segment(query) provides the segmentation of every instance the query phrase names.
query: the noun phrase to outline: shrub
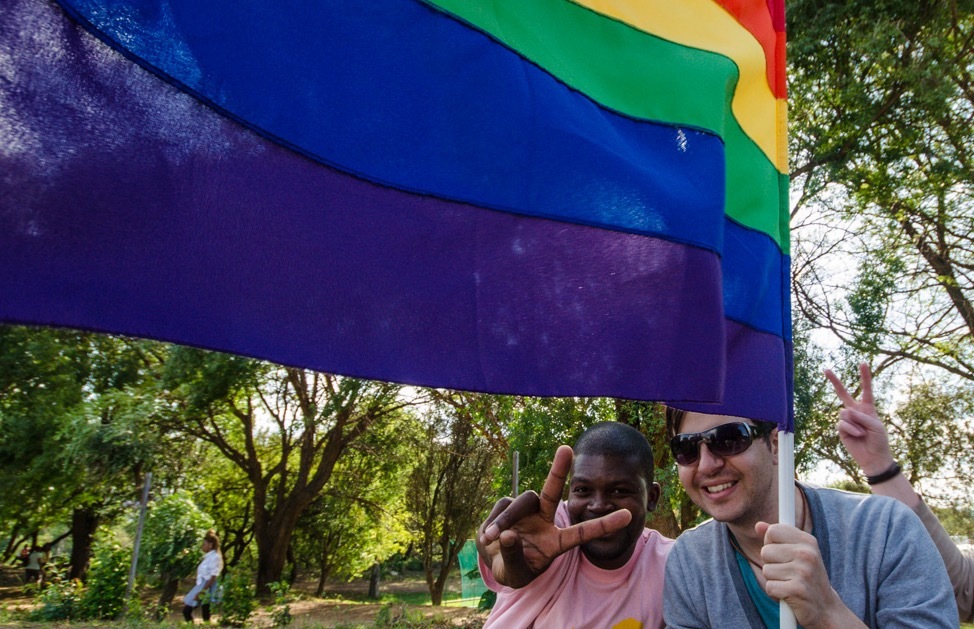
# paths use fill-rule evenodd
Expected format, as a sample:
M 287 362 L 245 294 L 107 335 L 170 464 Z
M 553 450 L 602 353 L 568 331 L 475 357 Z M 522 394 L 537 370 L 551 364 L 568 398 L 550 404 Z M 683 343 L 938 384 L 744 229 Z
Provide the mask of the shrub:
M 129 564 L 131 557 L 129 551 L 115 544 L 106 544 L 98 548 L 92 561 L 86 585 L 77 579 L 71 580 L 66 579 L 67 566 L 49 568 L 46 572 L 48 583 L 41 588 L 35 589 L 40 606 L 28 614 L 28 620 L 39 621 L 114 619 L 120 617 L 126 609 L 126 592 Z
M 193 574 L 202 557 L 199 546 L 205 532 L 213 526 L 213 520 L 196 506 L 188 492 L 181 491 L 152 502 L 144 524 L 139 566 L 140 571 L 162 581 L 180 579 Z
M 423 615 L 417 612 L 410 612 L 405 605 L 400 605 L 398 611 L 394 609 L 393 605 L 389 603 L 384 603 L 376 615 L 374 622 L 374 626 L 378 628 L 407 627 L 414 627 L 423 621 Z
M 111 620 L 121 616 L 126 607 L 125 602 L 128 574 L 132 552 L 116 544 L 101 546 L 92 561 L 85 590 L 80 601 L 80 617 L 87 620 L 94 619 Z
M 496 593 L 489 589 L 483 593 L 478 603 L 478 610 L 484 611 L 493 609 L 493 608 L 496 603 Z
M 250 574 L 240 571 L 228 571 L 222 580 L 222 600 L 220 604 L 220 621 L 222 625 L 237 627 L 243 627 L 257 607 L 255 591 Z
M 28 615 L 28 620 L 35 621 L 55 621 L 76 618 L 79 612 L 79 605 L 84 589 L 83 584 L 78 580 L 67 580 L 64 573 L 49 571 L 47 584 L 42 588 L 30 587 L 36 592 L 40 606 L 31 611 Z
M 290 608 L 290 603 L 293 599 L 290 595 L 290 585 L 285 581 L 279 581 L 268 584 L 268 586 L 274 596 L 271 617 L 275 627 L 284 627 L 290 624 L 293 620 Z

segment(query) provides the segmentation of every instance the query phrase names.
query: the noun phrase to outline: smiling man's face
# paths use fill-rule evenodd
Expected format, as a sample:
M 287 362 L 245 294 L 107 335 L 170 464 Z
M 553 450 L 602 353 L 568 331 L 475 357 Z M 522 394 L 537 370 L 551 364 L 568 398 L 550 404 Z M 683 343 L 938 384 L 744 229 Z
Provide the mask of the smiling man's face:
M 776 457 L 774 447 L 769 447 L 764 438 L 758 438 L 744 451 L 735 455 L 724 457 L 714 455 L 705 444 L 700 444 L 700 459 L 692 465 L 678 466 L 679 478 L 685 490 L 694 503 L 715 520 L 742 527 L 751 527 L 758 521 L 777 522 Z M 686 414 L 679 428 L 679 434 L 698 433 L 723 424 L 744 421 L 740 418 L 691 412 Z M 772 443 L 776 444 L 776 433 L 772 438 Z
M 594 519 L 620 509 L 628 509 L 632 515 L 631 523 L 620 531 L 583 545 L 582 550 L 588 560 L 602 569 L 615 569 L 624 565 L 629 559 L 644 528 L 647 513 L 655 508 L 659 495 L 659 485 L 655 483 L 648 484 L 645 471 L 641 469 L 637 457 L 622 457 L 591 454 L 577 454 L 573 463 L 567 506 L 572 524 Z

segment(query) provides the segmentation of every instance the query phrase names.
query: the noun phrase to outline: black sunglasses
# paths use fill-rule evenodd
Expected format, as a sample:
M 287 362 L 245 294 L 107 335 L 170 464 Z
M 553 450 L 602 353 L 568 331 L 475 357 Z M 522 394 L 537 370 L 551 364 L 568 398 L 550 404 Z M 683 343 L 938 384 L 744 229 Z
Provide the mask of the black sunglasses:
M 701 443 L 705 443 L 712 454 L 721 457 L 726 457 L 740 454 L 750 447 L 755 438 L 762 437 L 768 434 L 775 428 L 775 424 L 763 422 L 757 425 L 753 425 L 743 422 L 736 422 L 719 425 L 704 432 L 680 434 L 672 438 L 670 442 L 671 450 L 676 461 L 680 465 L 687 466 L 695 464 L 699 459 Z

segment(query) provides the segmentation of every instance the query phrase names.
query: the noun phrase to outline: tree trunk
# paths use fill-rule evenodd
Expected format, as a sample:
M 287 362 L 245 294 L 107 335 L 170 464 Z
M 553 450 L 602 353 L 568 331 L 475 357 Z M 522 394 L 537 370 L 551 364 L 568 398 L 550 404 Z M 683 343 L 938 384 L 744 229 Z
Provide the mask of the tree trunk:
M 7 563 L 14 556 L 14 552 L 18 544 L 16 532 L 18 531 L 16 525 L 7 539 L 8 540 L 0 557 L 3 563 Z
M 666 506 L 657 507 L 656 511 L 650 514 L 647 522 L 647 526 L 658 531 L 663 535 L 674 540 L 681 532 L 680 525 L 674 512 Z
M 381 567 L 380 563 L 376 562 L 373 566 L 371 572 L 368 595 L 368 598 L 376 600 L 379 599 L 379 587 L 380 583 Z
M 323 558 L 319 563 L 319 578 L 315 593 L 315 597 L 322 597 L 327 580 L 330 574 L 330 567 L 326 559 Z
M 258 596 L 263 596 L 269 593 L 268 585 L 280 580 L 286 560 L 286 554 L 285 550 L 276 546 L 275 539 L 258 543 L 258 564 L 256 586 Z
M 331 558 L 332 554 L 330 550 L 331 546 L 332 536 L 328 535 L 322 542 L 322 549 L 318 557 L 319 576 L 318 585 L 316 591 L 316 596 L 321 597 L 324 591 L 325 585 L 332 569 L 332 565 Z M 341 545 L 341 534 L 339 534 L 337 540 L 337 544 Z
M 87 572 L 93 538 L 98 525 L 98 516 L 92 509 L 74 509 L 72 520 L 72 527 L 71 531 L 72 543 L 69 578 L 74 579 L 84 580 Z
M 699 515 L 699 511 L 693 503 L 687 498 L 681 505 L 680 530 L 685 530 L 690 527 Z
M 442 603 L 443 595 L 448 577 L 453 558 L 449 552 L 445 552 L 436 578 L 430 588 L 431 604 L 439 607 Z
M 299 568 L 298 563 L 294 555 L 293 547 L 289 544 L 286 558 L 287 556 L 287 561 L 290 565 L 290 570 L 287 581 L 290 586 L 297 582 Z
M 440 606 L 442 603 L 443 592 L 445 585 L 445 579 L 438 577 L 429 587 L 432 606 Z
M 267 500 L 255 491 L 254 536 L 257 545 L 258 561 L 256 587 L 259 598 L 271 595 L 267 585 L 281 580 L 288 558 L 289 548 L 300 516 L 316 495 L 310 488 L 299 492 L 294 490 L 288 498 L 278 503 L 272 512 L 261 508 L 257 500 Z
M 436 573 L 435 579 L 427 578 L 432 605 L 437 606 L 441 605 L 444 591 L 451 563 L 451 554 L 449 548 L 449 543 L 444 544 L 440 542 L 441 558 L 441 562 Z M 430 572 L 432 576 L 432 565 Z
M 296 518 L 291 517 L 284 519 L 273 518 L 266 526 L 258 527 L 264 530 L 256 531 L 255 538 L 257 542 L 258 560 L 256 583 L 256 590 L 258 597 L 266 597 L 270 595 L 268 585 L 281 580 L 287 560 L 287 553 L 296 523 Z
M 173 579 L 169 573 L 164 573 L 161 578 L 164 584 L 157 604 L 156 617 L 157 620 L 163 620 L 168 616 L 169 608 L 178 589 L 179 583 L 179 578 Z

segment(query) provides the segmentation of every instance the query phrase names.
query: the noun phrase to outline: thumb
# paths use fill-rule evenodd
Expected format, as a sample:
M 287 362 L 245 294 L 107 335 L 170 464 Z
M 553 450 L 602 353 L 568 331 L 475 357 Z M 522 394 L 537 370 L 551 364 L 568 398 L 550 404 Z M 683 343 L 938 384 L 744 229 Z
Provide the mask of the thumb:
M 760 521 L 755 524 L 754 528 L 756 533 L 763 538 L 765 537 L 770 525 L 769 523 Z
M 503 585 L 515 588 L 523 587 L 532 581 L 534 573 L 524 556 L 522 539 L 515 531 L 508 530 L 501 533 L 499 540 L 500 544 L 500 554 L 494 560 L 492 567 L 492 572 L 496 580 Z
M 849 420 L 848 416 L 843 416 L 840 412 L 840 418 L 837 424 L 837 430 L 841 439 L 849 438 L 856 439 L 861 439 L 867 435 L 866 429 L 859 424 Z
M 509 530 L 501 533 L 499 538 L 500 546 L 500 555 L 504 563 L 507 572 L 524 570 L 527 566 L 524 558 L 523 545 L 520 537 L 515 531 Z

